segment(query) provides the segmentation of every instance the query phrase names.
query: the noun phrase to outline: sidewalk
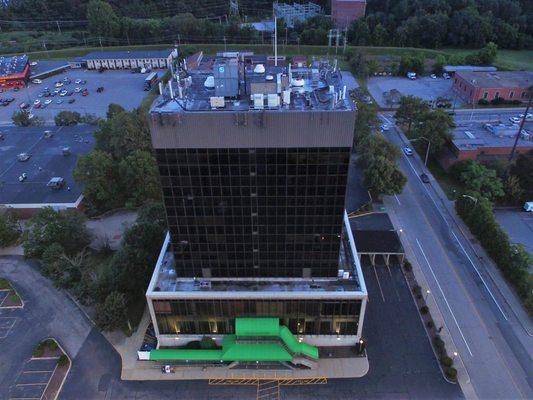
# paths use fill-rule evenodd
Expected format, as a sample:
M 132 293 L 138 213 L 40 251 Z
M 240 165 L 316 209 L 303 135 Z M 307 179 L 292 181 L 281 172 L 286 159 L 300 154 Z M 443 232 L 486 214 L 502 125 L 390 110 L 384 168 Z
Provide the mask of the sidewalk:
M 164 374 L 160 372 L 163 362 L 141 361 L 137 360 L 137 351 L 141 346 L 146 329 L 150 321 L 148 312 L 145 310 L 137 331 L 130 337 L 126 337 L 121 333 L 114 333 L 105 335 L 120 355 L 122 359 L 121 380 L 206 380 L 214 378 L 221 378 L 225 379 L 232 378 L 272 377 L 305 378 L 315 377 L 338 378 L 359 378 L 367 374 L 369 370 L 368 357 L 334 358 L 321 358 L 318 362 L 318 368 L 314 370 L 258 370 L 254 369 L 246 370 L 236 370 L 223 367 L 183 366 L 175 366 L 175 374 Z
M 430 186 L 437 199 L 444 207 L 448 215 L 455 225 L 461 232 L 463 236 L 467 239 L 468 245 L 472 250 L 476 257 L 478 262 L 489 276 L 523 329 L 529 337 L 533 337 L 533 323 L 514 290 L 507 282 L 495 264 L 472 234 L 469 229 L 455 211 L 455 205 L 453 201 L 449 200 L 435 178 L 432 179 L 438 184 L 431 184 Z M 432 177 L 431 172 L 423 164 L 415 152 L 415 157 L 419 167 L 423 169 L 425 173 Z M 403 143 L 407 145 L 409 142 L 402 131 L 397 126 L 397 132 Z M 533 348 L 529 353 L 533 356 Z

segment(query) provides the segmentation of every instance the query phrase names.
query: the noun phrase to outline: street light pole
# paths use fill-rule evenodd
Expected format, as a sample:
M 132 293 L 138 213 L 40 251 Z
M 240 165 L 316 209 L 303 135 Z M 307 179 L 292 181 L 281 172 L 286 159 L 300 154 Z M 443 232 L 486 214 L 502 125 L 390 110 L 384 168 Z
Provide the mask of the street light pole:
M 526 108 L 525 112 L 519 127 L 518 132 L 517 132 L 512 150 L 509 156 L 509 166 L 512 161 L 513 160 L 520 134 L 521 133 L 530 108 L 533 96 L 533 86 L 529 88 L 529 97 L 528 104 Z
M 424 164 L 427 168 L 427 164 L 429 153 L 431 143 L 430 140 L 425 137 L 420 137 L 415 139 L 411 139 L 408 141 L 412 142 L 417 141 L 423 139 L 427 141 L 428 142 L 428 146 L 427 147 L 425 157 Z

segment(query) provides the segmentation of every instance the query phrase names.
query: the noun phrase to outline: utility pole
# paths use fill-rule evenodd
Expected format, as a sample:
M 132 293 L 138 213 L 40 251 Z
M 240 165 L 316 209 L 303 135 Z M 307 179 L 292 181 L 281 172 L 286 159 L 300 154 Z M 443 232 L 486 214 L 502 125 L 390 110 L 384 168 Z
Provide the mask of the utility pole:
M 343 47 L 343 54 L 345 53 L 347 45 L 347 25 L 344 30 L 344 34 Z
M 178 45 L 181 46 L 180 35 L 179 33 L 178 36 Z
M 61 34 L 61 30 L 60 26 L 59 21 L 56 20 L 57 27 L 60 34 Z
M 99 43 L 100 43 L 101 50 L 103 50 L 102 39 L 100 35 L 99 39 Z
M 226 36 L 223 37 L 224 45 L 224 50 L 226 53 L 227 49 L 226 40 Z
M 517 133 L 515 139 L 514 144 L 512 148 L 512 150 L 509 156 L 509 162 L 508 164 L 510 169 L 510 165 L 514 157 L 514 156 L 519 138 L 524 126 L 526 118 L 531 106 L 533 95 L 533 86 L 528 87 L 529 97 L 528 104 L 527 106 L 524 115 L 522 119 Z

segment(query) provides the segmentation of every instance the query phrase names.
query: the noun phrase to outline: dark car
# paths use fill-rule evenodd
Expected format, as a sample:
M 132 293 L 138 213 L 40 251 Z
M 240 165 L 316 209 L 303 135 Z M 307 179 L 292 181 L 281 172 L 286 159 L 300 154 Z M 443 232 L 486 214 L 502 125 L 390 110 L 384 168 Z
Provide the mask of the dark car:
M 97 93 L 100 93 L 104 91 L 104 87 L 98 87 L 97 89 Z
M 75 99 L 73 98 L 71 99 L 70 100 L 69 98 L 68 103 L 71 104 L 75 102 Z
M 423 173 L 420 176 L 421 179 L 423 183 L 430 183 L 430 180 L 427 174 Z

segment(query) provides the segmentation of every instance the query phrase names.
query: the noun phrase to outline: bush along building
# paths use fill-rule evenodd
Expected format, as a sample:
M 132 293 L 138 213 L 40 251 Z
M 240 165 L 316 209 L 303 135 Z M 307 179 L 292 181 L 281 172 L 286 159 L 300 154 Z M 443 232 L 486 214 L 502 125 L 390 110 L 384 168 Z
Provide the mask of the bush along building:
M 356 346 L 361 339 L 367 298 L 367 293 L 344 203 L 356 113 L 353 103 L 347 98 L 340 71 L 325 62 L 315 62 L 311 68 L 293 68 L 279 65 L 275 58 L 228 52 L 212 58 L 204 57 L 196 69 L 180 70 L 178 81 L 174 78 L 168 94 L 156 101 L 150 112 L 151 137 L 160 173 L 169 230 L 146 295 L 158 345 L 157 349 L 138 353 L 141 360 L 213 360 L 226 363 L 286 363 L 314 368 L 318 360 L 318 346 Z M 213 352 L 180 348 L 208 336 L 220 347 Z

